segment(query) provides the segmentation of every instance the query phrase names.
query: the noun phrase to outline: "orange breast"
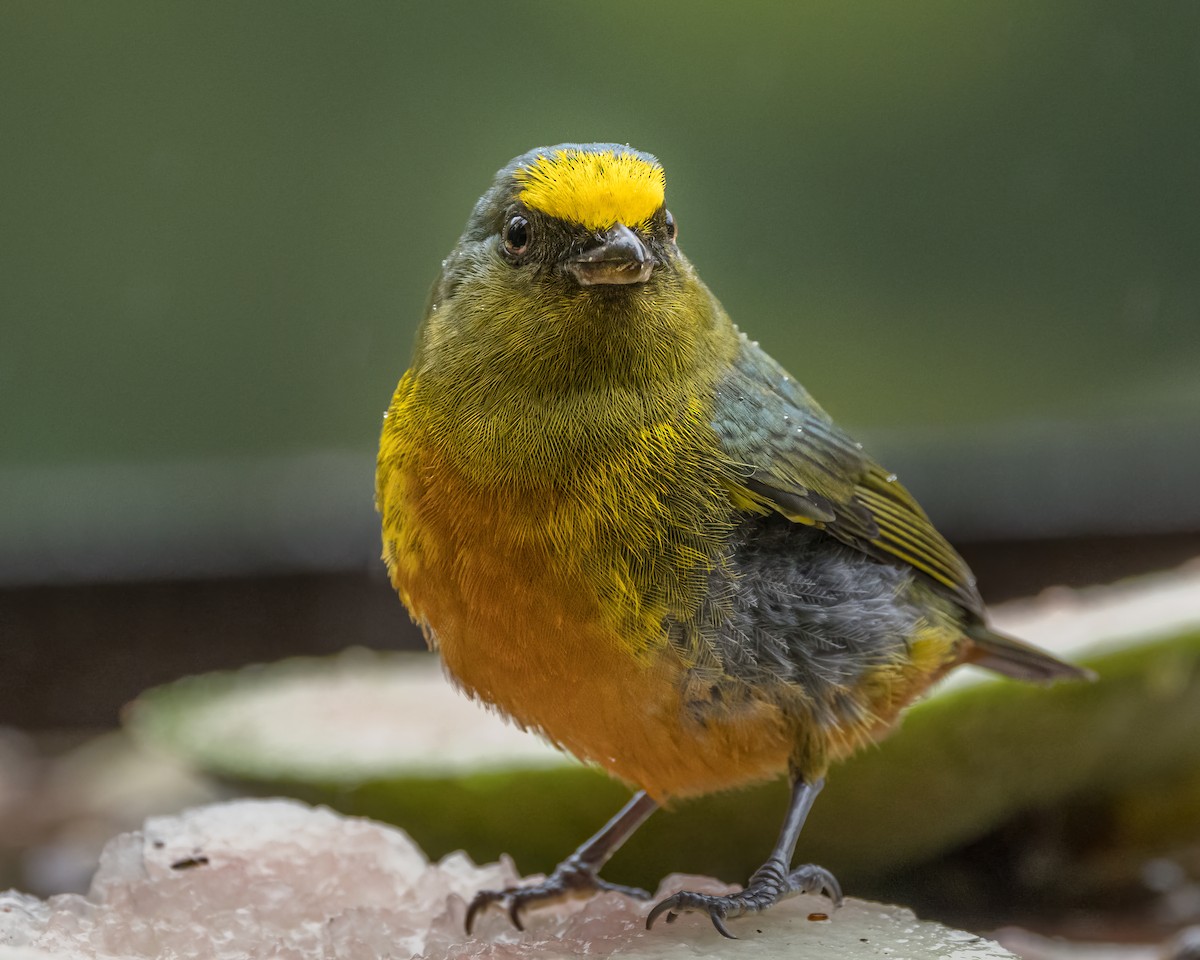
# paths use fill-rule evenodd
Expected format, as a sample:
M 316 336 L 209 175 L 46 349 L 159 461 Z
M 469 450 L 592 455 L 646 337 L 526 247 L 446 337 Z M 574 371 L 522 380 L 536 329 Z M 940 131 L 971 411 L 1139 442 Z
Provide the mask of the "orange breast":
M 381 491 L 385 518 L 385 552 L 395 585 L 415 618 L 426 626 L 450 673 L 467 692 L 495 706 L 523 726 L 537 730 L 582 759 L 592 761 L 659 798 L 697 794 L 774 776 L 785 769 L 794 736 L 778 707 L 763 697 L 721 716 L 698 718 L 687 707 L 685 691 L 688 667 L 650 611 L 656 636 L 620 636 L 605 605 L 605 557 L 575 554 L 569 532 L 575 525 L 595 526 L 595 513 L 589 506 L 542 491 L 540 495 L 505 498 L 497 489 L 482 489 L 426 453 L 419 468 L 394 471 Z

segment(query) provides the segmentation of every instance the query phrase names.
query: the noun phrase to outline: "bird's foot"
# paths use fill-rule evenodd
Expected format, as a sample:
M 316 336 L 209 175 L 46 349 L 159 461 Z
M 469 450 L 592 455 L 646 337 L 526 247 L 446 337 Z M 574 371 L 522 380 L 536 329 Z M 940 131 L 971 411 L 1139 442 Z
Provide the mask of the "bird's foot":
M 470 935 L 476 916 L 494 905 L 506 911 L 511 922 L 516 929 L 523 931 L 522 912 L 529 907 L 573 897 L 585 896 L 601 892 L 614 892 L 637 899 L 649 900 L 652 894 L 642 889 L 608 882 L 597 877 L 596 868 L 573 858 L 569 858 L 556 868 L 552 874 L 539 883 L 522 887 L 511 887 L 501 890 L 486 890 L 478 892 L 468 907 L 465 920 L 466 933 Z
M 717 931 L 727 938 L 736 939 L 724 921 L 765 910 L 782 899 L 801 893 L 810 894 L 825 892 L 835 907 L 842 905 L 842 894 L 839 883 L 831 873 L 823 868 L 812 864 L 802 866 L 790 871 L 782 861 L 772 859 L 757 870 L 743 890 L 736 894 L 721 896 L 682 891 L 664 899 L 653 908 L 647 918 L 646 925 L 649 930 L 660 915 L 666 913 L 666 922 L 673 923 L 681 912 L 706 911 Z

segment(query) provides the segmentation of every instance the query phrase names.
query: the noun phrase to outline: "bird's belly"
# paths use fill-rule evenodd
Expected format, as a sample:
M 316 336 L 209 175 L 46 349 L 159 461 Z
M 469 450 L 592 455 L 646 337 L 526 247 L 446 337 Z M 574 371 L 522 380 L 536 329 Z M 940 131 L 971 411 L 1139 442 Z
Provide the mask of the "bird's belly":
M 426 626 L 452 677 L 464 690 L 577 755 L 646 790 L 659 799 L 707 792 L 774 776 L 786 768 L 792 737 L 779 707 L 765 699 L 751 701 L 735 712 L 699 716 L 688 704 L 689 667 L 669 641 L 661 617 L 615 620 L 608 606 L 620 574 L 602 569 L 610 557 L 578 555 L 591 538 L 569 534 L 595 524 L 595 517 L 572 517 L 569 504 L 529 502 L 500 503 L 447 471 L 431 485 L 428 470 L 419 477 L 395 477 L 388 497 L 402 519 L 385 546 L 394 582 L 415 617 Z
M 785 769 L 794 738 L 778 707 L 763 698 L 734 715 L 697 717 L 686 702 L 687 671 L 674 649 L 664 644 L 645 657 L 635 657 L 601 623 L 554 609 L 542 600 L 527 604 L 527 597 L 509 593 L 514 603 L 502 616 L 478 615 L 473 628 L 464 631 L 451 619 L 443 629 L 434 628 L 445 665 L 457 683 L 525 727 L 538 731 L 582 760 L 593 762 L 660 799 L 700 794 L 773 777 Z M 512 615 L 528 615 L 521 624 L 512 623 Z

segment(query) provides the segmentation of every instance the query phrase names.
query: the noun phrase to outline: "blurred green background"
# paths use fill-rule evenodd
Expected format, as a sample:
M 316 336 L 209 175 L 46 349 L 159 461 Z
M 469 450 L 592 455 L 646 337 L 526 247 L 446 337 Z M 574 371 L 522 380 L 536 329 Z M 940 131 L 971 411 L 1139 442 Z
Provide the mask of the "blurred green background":
M 495 168 L 530 146 L 567 140 L 625 140 L 662 157 L 684 247 L 733 315 L 914 487 L 940 522 L 959 538 L 1200 529 L 1200 506 L 1189 490 L 1200 466 L 1200 123 L 1200 6 L 1176 2 L 663 3 L 453 3 L 169 2 L 65 3 L 7 2 L 0 34 L 0 271 L 0 438 L 0 574 L 9 584 L 292 570 L 364 569 L 376 554 L 370 468 L 380 415 L 403 368 L 429 283 Z

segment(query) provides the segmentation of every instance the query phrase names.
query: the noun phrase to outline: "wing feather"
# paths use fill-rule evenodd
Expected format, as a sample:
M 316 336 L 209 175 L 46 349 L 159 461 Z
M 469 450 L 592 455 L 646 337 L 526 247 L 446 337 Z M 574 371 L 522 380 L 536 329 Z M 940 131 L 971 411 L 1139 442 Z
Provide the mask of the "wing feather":
M 982 619 L 983 605 L 968 566 L 933 525 L 911 494 L 891 475 L 865 453 L 780 366 L 754 344 L 744 340 L 732 373 L 718 390 L 714 424 L 727 454 L 745 471 L 731 483 L 736 500 L 762 512 L 777 511 L 792 520 L 822 528 L 832 536 L 879 559 L 904 562 L 927 577 L 969 611 Z

